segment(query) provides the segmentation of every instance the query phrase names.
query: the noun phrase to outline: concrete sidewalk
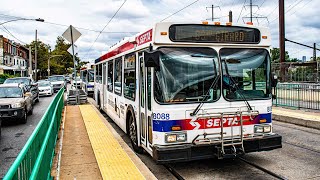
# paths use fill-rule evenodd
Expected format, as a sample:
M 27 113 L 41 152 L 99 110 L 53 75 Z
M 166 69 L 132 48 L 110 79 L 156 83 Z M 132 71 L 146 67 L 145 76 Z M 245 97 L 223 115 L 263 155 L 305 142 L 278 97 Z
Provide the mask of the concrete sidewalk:
M 52 169 L 54 179 L 108 179 L 145 179 L 152 180 L 157 178 L 154 175 L 149 169 L 138 157 L 133 151 L 122 139 L 100 113 L 95 107 L 89 104 L 88 105 L 66 106 L 64 124 L 62 128 L 64 131 L 63 136 L 57 144 L 55 162 Z M 61 158 L 59 158 L 59 148 L 61 142 L 61 146 Z
M 279 107 L 273 107 L 272 114 L 272 118 L 273 120 L 285 122 L 298 125 L 307 127 L 311 128 L 320 129 L 320 112 L 309 112 L 302 110 L 296 110 Z

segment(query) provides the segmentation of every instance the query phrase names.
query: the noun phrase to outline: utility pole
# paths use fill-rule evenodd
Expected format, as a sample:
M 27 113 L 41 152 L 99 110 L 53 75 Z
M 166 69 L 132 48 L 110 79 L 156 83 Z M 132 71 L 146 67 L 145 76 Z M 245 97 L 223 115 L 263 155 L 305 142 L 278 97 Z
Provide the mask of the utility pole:
M 31 46 L 29 46 L 29 77 L 32 78 L 32 53 Z
M 37 29 L 35 32 L 35 81 L 37 81 Z
M 285 61 L 285 25 L 284 4 L 284 0 L 279 0 L 279 33 L 280 37 L 279 38 L 280 56 L 280 80 L 284 80 L 285 70 L 285 66 L 284 68 L 283 64 Z
M 50 75 L 50 61 L 51 51 L 51 47 L 49 50 L 48 66 L 47 70 L 48 74 L 48 78 Z
M 252 0 L 250 0 L 250 22 L 252 23 L 253 22 L 252 19 Z
M 221 11 L 220 6 L 217 6 L 211 5 L 211 7 L 206 7 L 206 9 L 211 8 L 211 15 L 212 13 L 211 20 L 212 21 L 214 21 L 214 19 L 220 19 L 218 18 L 214 18 L 214 8 L 219 8 Z M 208 19 L 207 20 L 211 19 L 210 18 Z
M 250 3 L 249 4 L 244 6 L 244 8 L 247 6 L 249 6 L 250 10 L 249 16 L 250 17 L 246 16 L 242 18 L 244 22 L 244 19 L 249 19 L 250 23 L 253 23 L 253 19 L 257 19 L 258 22 L 258 19 L 267 19 L 267 17 L 259 15 L 254 15 L 252 9 L 253 6 L 256 6 L 259 10 L 259 6 L 257 5 L 253 5 L 252 0 L 250 0 Z
M 316 61 L 316 51 L 317 47 L 316 49 L 316 43 L 314 43 L 313 50 L 313 61 Z
M 231 9 L 229 12 L 229 22 L 232 22 L 233 21 L 233 17 Z

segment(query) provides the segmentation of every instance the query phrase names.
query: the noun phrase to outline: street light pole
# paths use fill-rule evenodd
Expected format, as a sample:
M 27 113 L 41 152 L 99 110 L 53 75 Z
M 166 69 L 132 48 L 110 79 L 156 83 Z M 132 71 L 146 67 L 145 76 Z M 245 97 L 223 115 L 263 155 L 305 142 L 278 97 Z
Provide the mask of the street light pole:
M 22 18 L 18 18 L 20 19 L 15 19 L 11 20 L 1 23 L 0 24 L 1 25 L 11 22 L 15 21 L 26 20 L 36 21 L 40 22 L 44 22 L 44 19 L 39 18 L 37 19 L 32 19 Z
M 37 81 L 37 29 L 35 32 L 35 81 Z
M 50 55 L 50 57 L 48 59 L 48 67 L 47 72 L 48 70 L 48 76 L 50 76 L 50 59 L 54 57 L 60 57 L 64 55 Z

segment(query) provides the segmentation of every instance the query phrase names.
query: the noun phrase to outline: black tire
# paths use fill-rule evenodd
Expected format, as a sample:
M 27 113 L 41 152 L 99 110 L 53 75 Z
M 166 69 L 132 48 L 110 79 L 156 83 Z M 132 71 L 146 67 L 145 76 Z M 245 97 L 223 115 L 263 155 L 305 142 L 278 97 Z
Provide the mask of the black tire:
M 100 93 L 98 93 L 97 101 L 98 109 L 101 110 L 102 110 L 100 97 Z
M 144 152 L 142 147 L 140 147 L 137 145 L 138 143 L 137 131 L 136 126 L 137 128 L 135 119 L 132 114 L 131 116 L 130 114 L 129 119 L 129 124 L 128 133 L 133 149 L 136 153 L 142 154 Z
M 27 109 L 26 107 L 24 111 L 23 114 L 24 112 L 23 116 L 20 121 L 22 125 L 23 124 L 26 124 L 27 122 Z
M 0 118 L 0 140 L 1 138 L 1 130 L 2 124 L 2 120 Z
M 39 95 L 38 93 L 37 99 L 35 101 L 37 104 L 39 101 Z
M 33 113 L 33 106 L 32 104 L 31 110 L 27 113 L 30 115 L 34 114 Z

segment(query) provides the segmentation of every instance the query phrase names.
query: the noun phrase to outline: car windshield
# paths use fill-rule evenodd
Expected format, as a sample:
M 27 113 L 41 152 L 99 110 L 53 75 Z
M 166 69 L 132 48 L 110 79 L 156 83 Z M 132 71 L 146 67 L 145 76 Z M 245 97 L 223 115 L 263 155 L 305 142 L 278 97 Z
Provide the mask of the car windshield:
M 20 88 L 16 87 L 0 87 L 0 98 L 17 98 L 22 97 L 22 90 Z
M 89 70 L 88 73 L 88 81 L 90 82 L 94 82 L 94 70 Z
M 3 83 L 7 84 L 14 83 L 19 83 L 20 84 L 21 83 L 26 85 L 30 85 L 30 80 L 27 78 L 14 78 L 12 79 L 5 79 L 7 80 Z
M 50 86 L 50 82 L 40 81 L 42 82 L 38 82 L 38 86 L 41 87 L 43 87 Z
M 197 102 L 204 101 L 214 101 L 218 99 L 220 92 L 219 83 L 216 83 L 213 87 L 213 82 L 218 80 L 219 74 L 218 56 L 215 50 L 208 48 L 181 48 L 183 47 L 176 48 L 170 47 L 172 48 L 158 48 L 163 53 L 160 57 L 159 64 L 160 68 L 156 68 L 155 73 L 155 98 L 158 102 L 163 103 Z
M 47 79 L 52 82 L 57 81 L 64 81 L 65 80 L 64 76 L 51 76 Z
M 223 94 L 226 99 L 233 100 L 254 99 L 269 98 L 271 97 L 270 80 L 270 57 L 268 51 L 264 49 L 254 49 L 222 48 L 220 52 L 223 74 Z

